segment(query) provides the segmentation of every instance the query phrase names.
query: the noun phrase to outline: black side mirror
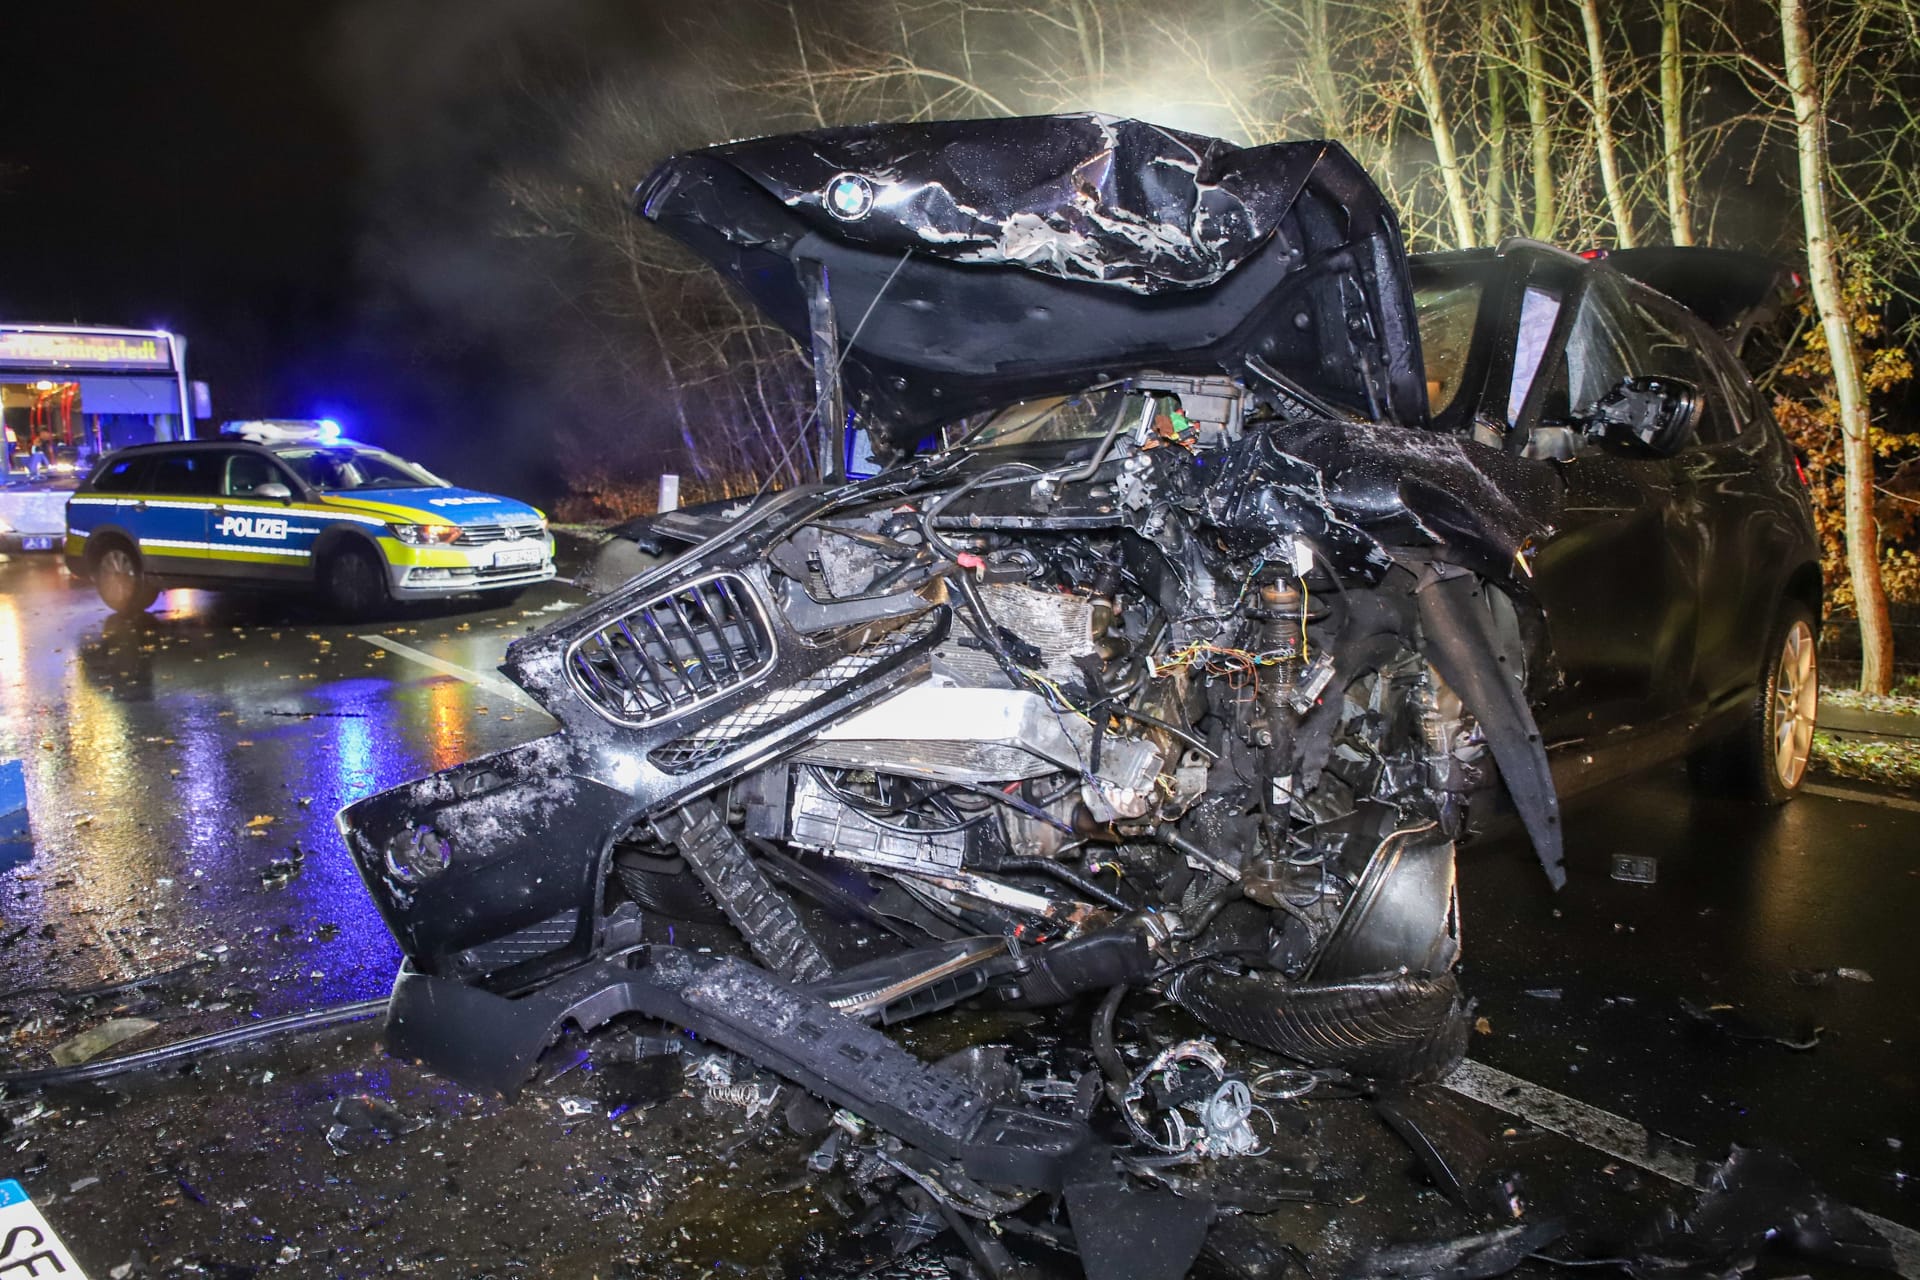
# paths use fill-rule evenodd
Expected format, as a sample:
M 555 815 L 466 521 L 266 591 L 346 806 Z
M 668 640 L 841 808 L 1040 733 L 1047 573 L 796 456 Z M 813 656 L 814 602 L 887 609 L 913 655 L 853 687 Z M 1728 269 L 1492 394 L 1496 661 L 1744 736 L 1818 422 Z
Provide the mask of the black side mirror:
M 1582 424 L 1588 438 L 1621 451 L 1645 456 L 1669 457 L 1683 449 L 1692 436 L 1700 411 L 1700 393 L 1693 384 L 1677 378 L 1628 376 L 1598 400 Z

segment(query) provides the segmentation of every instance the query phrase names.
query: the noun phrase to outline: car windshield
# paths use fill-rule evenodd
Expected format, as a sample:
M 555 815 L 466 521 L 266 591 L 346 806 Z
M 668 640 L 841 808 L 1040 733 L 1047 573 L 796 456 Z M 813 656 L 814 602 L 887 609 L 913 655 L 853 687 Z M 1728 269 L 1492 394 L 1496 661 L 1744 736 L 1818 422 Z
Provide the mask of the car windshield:
M 431 487 L 444 487 L 444 482 L 423 468 L 382 450 L 359 446 L 335 446 L 306 448 L 281 451 L 277 454 L 310 486 L 322 492 Z
M 949 447 L 963 443 L 972 448 L 1000 448 L 1044 443 L 1096 439 L 1105 436 L 1125 410 L 1129 395 L 1123 387 L 1111 386 L 1071 395 L 1021 401 L 979 417 L 969 419 L 948 430 Z
M 1419 272 L 1415 281 L 1415 303 L 1424 363 L 1430 416 L 1438 417 L 1450 407 L 1459 392 L 1465 374 L 1483 291 L 1481 280 L 1460 275 Z

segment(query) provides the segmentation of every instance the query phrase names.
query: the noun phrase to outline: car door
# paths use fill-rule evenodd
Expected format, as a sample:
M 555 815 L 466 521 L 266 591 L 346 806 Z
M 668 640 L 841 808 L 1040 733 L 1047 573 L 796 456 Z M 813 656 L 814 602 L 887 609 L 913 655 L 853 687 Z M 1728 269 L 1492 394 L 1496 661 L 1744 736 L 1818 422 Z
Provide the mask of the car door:
M 1604 745 L 1638 737 L 1675 716 L 1684 704 L 1697 615 L 1688 538 L 1676 536 L 1676 470 L 1671 460 L 1639 457 L 1586 440 L 1578 427 L 1602 396 L 1649 363 L 1647 328 L 1613 273 L 1590 268 L 1568 307 L 1518 425 L 1536 440 L 1555 441 L 1549 454 L 1566 487 L 1561 523 L 1533 563 L 1533 588 L 1545 611 L 1550 649 L 1558 677 L 1542 694 L 1538 717 L 1550 745 Z
M 217 449 L 171 449 L 153 454 L 142 481 L 145 490 L 126 505 L 126 523 L 138 539 L 143 562 L 149 572 L 161 576 L 200 577 L 206 575 L 208 518 L 219 486 Z
M 1665 330 L 1666 341 L 1655 357 L 1668 362 L 1654 372 L 1688 380 L 1697 388 L 1701 407 L 1692 441 L 1675 460 L 1686 495 L 1685 518 L 1693 522 L 1692 541 L 1698 552 L 1691 566 L 1699 619 L 1693 661 L 1691 695 L 1696 707 L 1711 712 L 1745 699 L 1753 690 L 1786 574 L 1795 567 L 1782 553 L 1800 540 L 1790 514 L 1779 501 L 1780 464 L 1760 420 L 1771 413 L 1737 362 L 1702 321 L 1660 299 L 1649 305 L 1655 322 Z
M 310 580 L 312 569 L 311 546 L 318 526 L 289 500 L 258 496 L 263 485 L 282 485 L 290 495 L 301 492 L 297 481 L 282 465 L 261 450 L 233 449 L 221 453 L 219 495 L 211 510 L 208 528 L 208 571 L 215 576 L 264 583 L 301 583 Z

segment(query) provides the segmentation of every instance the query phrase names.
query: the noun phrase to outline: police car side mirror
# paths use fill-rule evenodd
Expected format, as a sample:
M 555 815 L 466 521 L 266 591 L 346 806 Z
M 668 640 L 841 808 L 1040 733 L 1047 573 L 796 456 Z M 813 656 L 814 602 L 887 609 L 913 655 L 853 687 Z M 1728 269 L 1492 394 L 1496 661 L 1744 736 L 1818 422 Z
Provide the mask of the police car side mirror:
M 290 502 L 293 496 L 289 487 L 284 484 L 276 482 L 268 482 L 255 487 L 252 491 L 251 496 L 261 499 L 270 499 Z

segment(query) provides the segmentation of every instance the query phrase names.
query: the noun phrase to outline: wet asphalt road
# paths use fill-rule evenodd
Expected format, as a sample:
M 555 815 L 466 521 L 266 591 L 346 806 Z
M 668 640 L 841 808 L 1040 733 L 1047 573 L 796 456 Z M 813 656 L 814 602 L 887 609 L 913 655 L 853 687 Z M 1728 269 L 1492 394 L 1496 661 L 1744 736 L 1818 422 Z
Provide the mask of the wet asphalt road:
M 295 601 L 169 592 L 145 619 L 116 620 L 49 558 L 0 563 L 0 757 L 25 759 L 37 847 L 28 862 L 0 874 L 0 1031 L 9 1067 L 47 1066 L 50 1046 L 111 1016 L 147 1016 L 163 1024 L 128 1049 L 265 1016 L 384 994 L 398 958 L 333 833 L 332 813 L 358 796 L 544 732 L 552 722 L 499 689 L 459 673 L 489 673 L 506 643 L 579 596 L 552 585 L 494 612 L 443 611 L 353 626 Z M 1717 1157 L 1734 1140 L 1787 1150 L 1839 1197 L 1897 1222 L 1920 1225 L 1920 1013 L 1914 920 L 1920 919 L 1920 808 L 1809 795 L 1777 814 L 1691 796 L 1679 770 L 1658 770 L 1574 803 L 1568 819 L 1570 888 L 1553 896 L 1525 848 L 1494 841 L 1462 856 L 1467 983 L 1483 1018 L 1475 1059 L 1614 1113 Z M 0 1177 L 21 1176 L 97 1277 L 124 1263 L 130 1275 L 373 1274 L 696 1275 L 729 1268 L 814 1272 L 840 1230 L 832 1195 L 800 1165 L 809 1143 L 679 1097 L 648 1110 L 565 1115 L 566 1079 L 516 1107 L 472 1097 L 379 1054 L 374 1025 L 215 1060 L 193 1075 L 0 1105 Z M 1394 1169 L 1395 1195 L 1376 1186 L 1338 1215 L 1291 1210 L 1296 1241 L 1443 1229 L 1432 1192 L 1411 1193 L 1375 1123 L 1328 1108 L 1316 1113 L 1299 1159 Z M 1548 1184 L 1610 1224 L 1609 1196 L 1640 1211 L 1672 1189 L 1523 1124 L 1505 1133 Z M 341 1098 L 387 1099 L 429 1127 L 411 1135 L 360 1125 L 326 1143 Z M 1621 852 L 1658 858 L 1656 885 L 1612 881 L 1608 861 Z M 161 986 L 80 1000 L 58 994 L 173 970 Z

